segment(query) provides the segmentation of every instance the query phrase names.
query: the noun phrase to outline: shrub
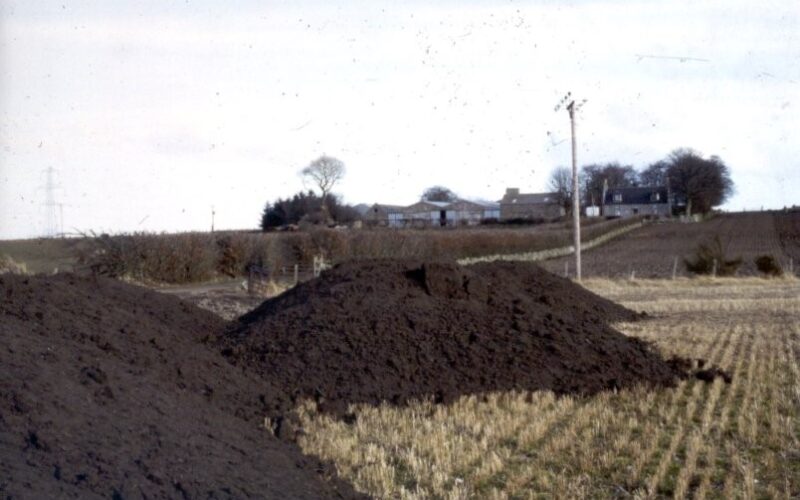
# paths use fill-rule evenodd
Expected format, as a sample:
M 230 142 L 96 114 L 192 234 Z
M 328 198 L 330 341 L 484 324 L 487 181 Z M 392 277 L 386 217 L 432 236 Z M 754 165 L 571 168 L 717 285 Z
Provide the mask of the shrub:
M 754 259 L 757 268 L 760 272 L 770 276 L 781 276 L 783 272 L 782 268 L 778 261 L 771 255 L 761 255 Z
M 25 263 L 19 263 L 15 261 L 9 256 L 4 254 L 0 254 L 0 274 L 10 273 L 19 274 L 27 274 L 27 268 Z
M 306 192 L 300 192 L 289 198 L 277 200 L 273 203 L 267 203 L 262 213 L 261 222 L 261 227 L 263 231 L 291 224 L 298 224 L 302 222 L 309 224 L 326 224 L 331 221 L 342 224 L 352 222 L 358 218 L 358 213 L 354 208 L 342 203 L 340 199 L 333 195 L 329 195 L 324 199 L 311 191 Z
M 246 270 L 249 261 L 253 252 L 251 240 L 245 236 L 233 234 L 231 235 L 221 235 L 217 240 L 216 272 L 225 276 L 234 277 L 242 275 Z
M 702 275 L 716 274 L 718 276 L 731 276 L 735 274 L 742 262 L 742 258 L 729 259 L 726 254 L 726 249 L 718 235 L 712 241 L 700 244 L 695 251 L 694 260 L 684 259 L 684 263 L 689 271 L 695 274 Z

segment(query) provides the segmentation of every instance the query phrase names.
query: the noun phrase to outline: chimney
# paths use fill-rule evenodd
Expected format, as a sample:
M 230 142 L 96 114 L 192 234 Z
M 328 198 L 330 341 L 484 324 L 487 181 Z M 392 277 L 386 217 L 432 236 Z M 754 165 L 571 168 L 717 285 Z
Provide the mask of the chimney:
M 519 188 L 507 188 L 506 191 L 506 196 L 513 197 L 519 196 Z

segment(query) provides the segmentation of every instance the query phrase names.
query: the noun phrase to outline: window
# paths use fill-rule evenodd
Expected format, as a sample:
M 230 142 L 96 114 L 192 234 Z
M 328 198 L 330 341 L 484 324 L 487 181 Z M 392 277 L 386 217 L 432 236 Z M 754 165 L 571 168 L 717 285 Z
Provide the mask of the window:
M 656 202 L 660 201 L 660 193 L 656 192 L 651 194 L 651 200 L 652 202 Z
M 483 218 L 486 219 L 499 219 L 500 217 L 500 210 L 498 209 L 486 209 L 488 210 L 484 210 Z
M 622 194 L 620 193 L 615 193 L 613 196 L 613 201 L 618 203 L 622 202 Z

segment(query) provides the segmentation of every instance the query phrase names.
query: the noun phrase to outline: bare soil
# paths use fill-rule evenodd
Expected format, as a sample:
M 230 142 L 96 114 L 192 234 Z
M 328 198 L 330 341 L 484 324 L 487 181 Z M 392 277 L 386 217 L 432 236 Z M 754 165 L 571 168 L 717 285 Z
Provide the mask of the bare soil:
M 263 417 L 276 388 L 236 369 L 200 341 L 226 327 L 221 319 L 177 298 L 111 280 L 64 275 L 28 277 L 4 274 L 0 279 L 0 490 L 3 498 L 335 498 L 356 496 L 350 486 L 331 477 L 325 465 L 301 454 L 294 446 L 277 440 L 263 424 Z
M 788 271 L 790 257 L 794 259 L 793 265 L 797 269 L 800 256 L 800 212 L 749 212 L 742 213 L 721 214 L 701 223 L 682 223 L 676 221 L 653 223 L 584 253 L 582 257 L 582 271 L 584 276 L 617 278 L 633 276 L 637 278 L 670 278 L 677 258 L 677 276 L 691 276 L 684 263 L 684 259 L 692 259 L 699 244 L 710 242 L 717 235 L 725 248 L 728 259 L 742 258 L 742 263 L 737 272 L 737 276 L 759 276 L 760 274 L 753 260 L 760 255 L 771 255 Z M 574 276 L 574 255 L 542 262 L 544 268 L 563 276 L 566 268 L 570 276 Z
M 637 385 L 669 386 L 687 374 L 688 363 L 664 360 L 643 341 L 623 335 L 609 326 L 609 321 L 635 321 L 641 315 L 593 294 L 568 280 L 552 275 L 534 264 L 496 262 L 464 267 L 449 263 L 425 263 L 405 261 L 369 261 L 339 265 L 316 280 L 303 283 L 240 318 L 218 342 L 219 348 L 232 362 L 282 388 L 292 402 L 277 402 L 272 414 L 279 418 L 286 406 L 294 406 L 299 399 L 314 398 L 322 411 L 346 416 L 350 403 L 404 403 L 416 399 L 432 398 L 435 402 L 449 402 L 462 395 L 514 389 L 525 390 L 547 389 L 562 394 L 585 394 Z

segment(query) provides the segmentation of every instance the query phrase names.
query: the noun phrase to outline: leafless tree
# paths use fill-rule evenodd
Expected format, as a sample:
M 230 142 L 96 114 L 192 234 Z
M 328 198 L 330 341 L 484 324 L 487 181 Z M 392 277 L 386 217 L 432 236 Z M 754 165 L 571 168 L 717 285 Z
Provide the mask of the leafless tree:
M 343 178 L 345 173 L 345 166 L 343 162 L 333 157 L 323 155 L 301 170 L 301 174 L 305 177 L 309 178 L 321 191 L 321 197 L 324 202 L 337 182 Z
M 663 159 L 651 164 L 639 173 L 639 179 L 642 186 L 649 187 L 661 187 L 667 185 L 667 171 L 669 164 Z
M 457 195 L 453 191 L 446 187 L 436 185 L 438 186 L 433 186 L 425 190 L 421 198 L 422 201 L 451 202 L 458 199 Z
M 554 168 L 550 173 L 548 184 L 548 188 L 553 192 L 557 193 L 559 202 L 564 208 L 567 213 L 571 213 L 572 203 L 572 174 L 571 169 L 563 166 L 559 166 Z

